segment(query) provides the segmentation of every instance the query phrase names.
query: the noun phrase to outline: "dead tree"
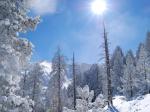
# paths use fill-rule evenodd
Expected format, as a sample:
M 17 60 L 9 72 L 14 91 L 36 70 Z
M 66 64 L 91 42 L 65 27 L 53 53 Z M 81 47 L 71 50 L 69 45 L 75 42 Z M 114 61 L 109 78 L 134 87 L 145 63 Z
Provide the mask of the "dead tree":
M 111 70 L 110 65 L 110 59 L 109 50 L 108 39 L 106 30 L 105 25 L 106 24 L 103 24 L 104 32 L 103 32 L 104 46 L 105 59 L 106 67 L 107 81 L 107 96 L 108 94 L 107 98 L 108 102 L 108 106 L 113 105 L 112 96 L 112 90 L 111 77 L 110 68 Z
M 75 66 L 75 57 L 73 52 L 73 58 L 72 67 L 73 81 L 73 104 L 75 111 L 76 109 L 76 79 Z
M 58 55 L 58 112 L 62 112 L 61 101 L 61 59 L 60 50 L 59 48 Z

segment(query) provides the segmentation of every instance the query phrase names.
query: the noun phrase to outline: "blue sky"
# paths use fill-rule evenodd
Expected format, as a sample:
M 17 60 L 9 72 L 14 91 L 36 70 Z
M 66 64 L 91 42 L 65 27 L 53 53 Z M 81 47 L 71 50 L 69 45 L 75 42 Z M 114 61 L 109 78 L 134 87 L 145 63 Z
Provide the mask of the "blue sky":
M 97 63 L 101 53 L 102 53 L 102 49 L 98 49 L 102 42 L 102 23 L 101 25 L 102 18 L 95 15 L 91 12 L 90 7 L 90 3 L 95 0 L 31 0 L 32 12 L 31 10 L 32 15 L 41 15 L 41 23 L 37 27 L 37 29 L 33 32 L 29 32 L 22 36 L 29 39 L 35 46 L 32 58 L 33 61 L 48 60 L 49 62 L 52 58 L 58 46 L 60 46 L 64 55 L 71 59 L 73 51 L 75 52 L 77 62 Z M 147 31 L 150 30 L 150 0 L 106 0 L 109 9 L 105 12 L 104 17 L 105 22 L 108 33 L 108 37 L 110 42 L 111 53 L 117 45 L 121 46 L 124 52 L 131 49 L 135 52 L 139 43 L 144 41 Z

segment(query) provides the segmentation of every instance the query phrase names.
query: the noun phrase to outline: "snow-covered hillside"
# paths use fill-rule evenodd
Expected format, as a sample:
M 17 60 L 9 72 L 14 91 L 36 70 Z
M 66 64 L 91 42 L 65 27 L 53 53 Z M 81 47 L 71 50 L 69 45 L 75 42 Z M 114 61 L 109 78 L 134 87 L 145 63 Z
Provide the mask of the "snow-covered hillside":
M 43 61 L 39 64 L 42 66 L 43 66 L 45 71 L 50 73 L 52 70 L 52 64 L 51 63 L 46 61 Z
M 147 95 L 139 97 L 137 99 L 130 101 L 126 101 L 125 97 L 121 96 L 119 96 L 115 97 L 113 101 L 114 101 L 114 103 L 115 111 L 112 112 L 150 112 L 150 94 L 147 94 Z

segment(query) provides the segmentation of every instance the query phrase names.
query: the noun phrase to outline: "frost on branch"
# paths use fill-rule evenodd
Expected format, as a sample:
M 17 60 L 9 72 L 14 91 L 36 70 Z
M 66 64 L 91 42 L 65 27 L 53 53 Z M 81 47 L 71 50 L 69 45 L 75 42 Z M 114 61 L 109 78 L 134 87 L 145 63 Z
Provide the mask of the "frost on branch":
M 39 17 L 31 18 L 33 17 L 28 17 L 27 15 L 28 11 L 28 7 L 27 4 L 28 0 L 1 0 L 0 3 L 0 11 L 1 9 L 0 16 L 0 24 L 1 28 L 0 29 L 1 35 L 2 33 L 6 35 L 6 34 L 11 36 L 15 36 L 18 31 L 18 33 L 21 32 L 25 32 L 30 29 L 34 29 L 37 24 L 38 22 L 39 24 Z
M 27 16 L 28 11 L 28 7 L 27 4 L 28 0 L 0 0 L 0 111 L 3 112 L 28 112 L 32 111 L 32 107 L 33 105 L 28 98 L 23 98 L 17 95 L 16 92 L 20 87 L 19 88 L 20 74 L 21 70 L 22 70 L 30 58 L 32 51 L 32 44 L 27 40 L 20 38 L 19 37 L 19 33 L 23 33 L 29 30 L 30 30 L 34 29 L 39 21 L 39 17 L 32 18 L 32 17 Z
M 65 107 L 64 108 L 63 112 L 104 112 L 103 108 L 104 108 L 106 104 L 105 105 L 105 101 L 103 95 L 99 94 L 101 95 L 98 95 L 98 96 L 94 102 L 92 102 L 94 95 L 94 91 L 90 91 L 89 88 L 90 87 L 86 85 L 84 88 L 78 87 L 77 89 L 78 97 L 77 101 L 76 110 L 72 110 Z
M 1 96 L 0 99 L 0 110 L 3 112 L 32 112 L 32 105 L 34 105 L 34 102 L 28 98 L 21 98 L 20 96 L 12 95 L 14 94 L 7 96 L 9 97 L 3 96 Z

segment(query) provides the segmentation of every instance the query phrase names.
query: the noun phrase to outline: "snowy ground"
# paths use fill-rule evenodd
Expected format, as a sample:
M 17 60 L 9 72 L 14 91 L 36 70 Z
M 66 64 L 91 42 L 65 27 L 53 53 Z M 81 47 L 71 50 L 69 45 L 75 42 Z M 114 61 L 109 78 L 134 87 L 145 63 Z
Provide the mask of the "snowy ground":
M 126 101 L 126 99 L 124 97 L 120 96 L 115 97 L 113 101 L 114 103 L 115 111 L 112 112 L 150 112 L 150 94 L 137 98 L 138 99 L 130 101 Z

